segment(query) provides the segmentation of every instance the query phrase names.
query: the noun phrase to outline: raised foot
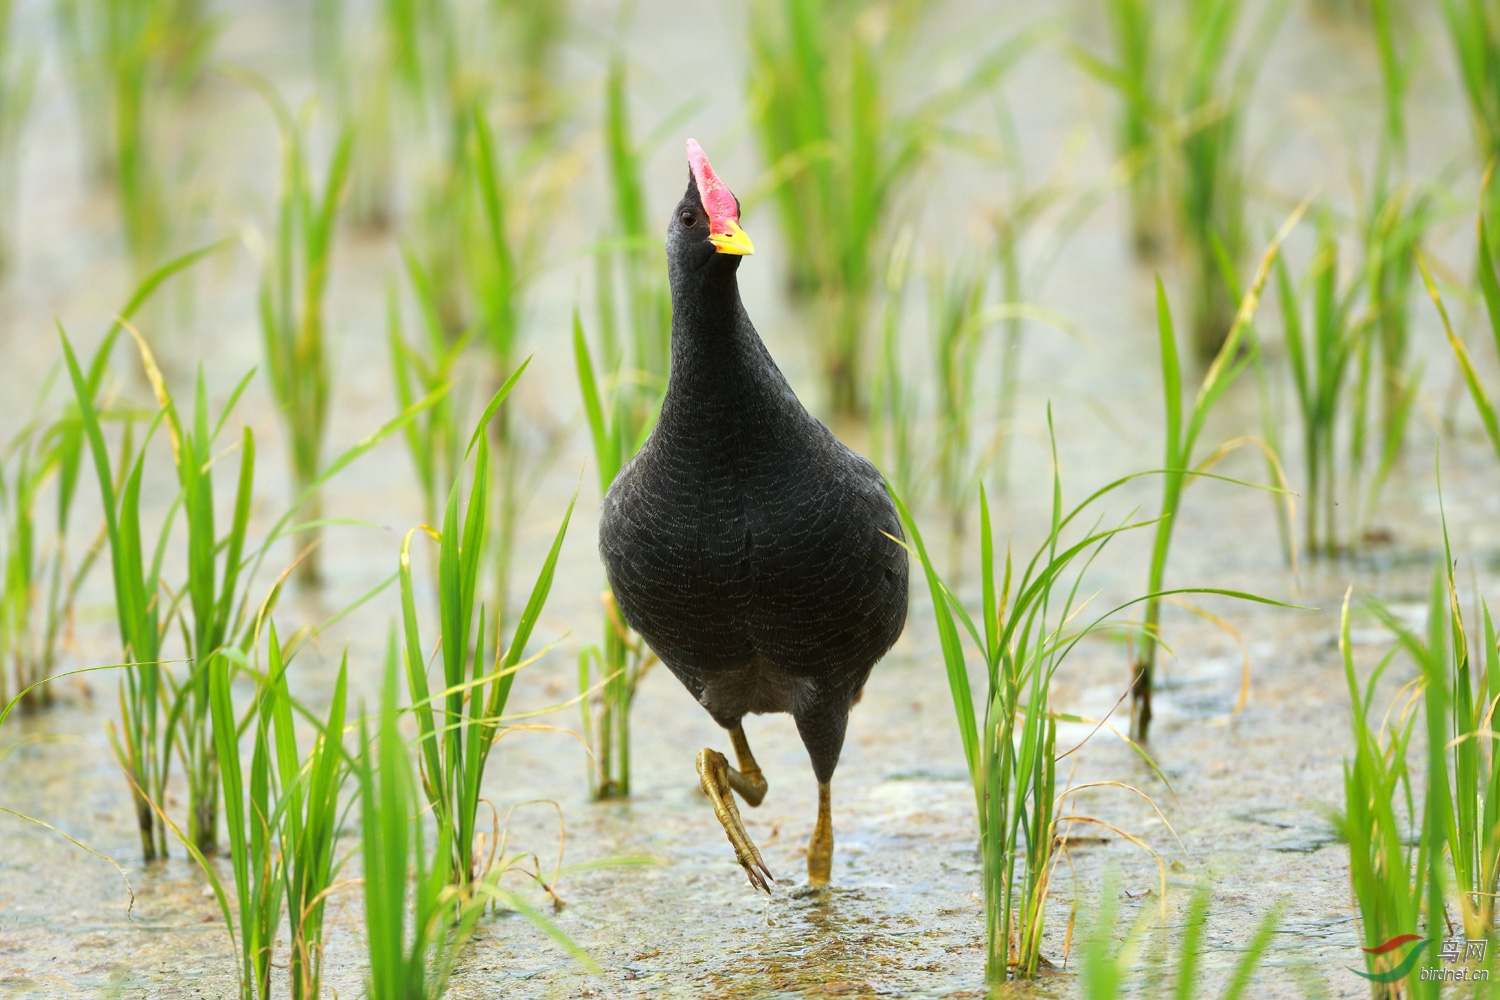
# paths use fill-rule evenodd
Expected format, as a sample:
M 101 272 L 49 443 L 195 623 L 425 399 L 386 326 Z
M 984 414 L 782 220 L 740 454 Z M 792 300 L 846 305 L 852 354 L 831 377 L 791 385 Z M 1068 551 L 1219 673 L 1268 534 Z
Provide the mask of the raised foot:
M 759 807 L 768 791 L 768 784 L 752 753 L 741 725 L 735 725 L 729 732 L 736 753 L 739 769 L 728 768 L 728 781 L 731 786 L 750 807 Z
M 769 883 L 775 880 L 745 828 L 734 799 L 729 776 L 731 770 L 725 757 L 711 748 L 705 748 L 699 754 L 696 762 L 702 788 L 713 804 L 715 813 L 736 853 L 737 860 L 745 870 L 750 882 L 754 888 L 770 893 Z

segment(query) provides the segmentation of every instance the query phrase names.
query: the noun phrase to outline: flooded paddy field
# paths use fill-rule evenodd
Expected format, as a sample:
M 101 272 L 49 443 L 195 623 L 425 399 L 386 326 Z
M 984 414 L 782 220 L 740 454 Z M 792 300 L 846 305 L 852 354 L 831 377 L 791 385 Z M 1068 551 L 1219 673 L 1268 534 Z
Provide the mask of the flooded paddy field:
M 637 135 L 670 124 L 641 162 L 648 232 L 657 239 L 683 184 L 682 139 L 696 135 L 737 193 L 757 250 L 738 271 L 745 308 L 799 397 L 850 445 L 887 469 L 889 432 L 839 412 L 819 367 L 818 312 L 788 293 L 789 255 L 746 97 L 749 5 L 570 3 L 554 63 L 557 189 L 526 296 L 515 360 L 533 357 L 507 406 L 535 473 L 516 522 L 510 602 L 517 614 L 577 488 L 577 502 L 543 609 L 505 711 L 524 723 L 497 741 L 483 779 L 480 830 L 505 829 L 505 853 L 531 855 L 501 880 L 598 963 L 593 972 L 512 908 L 485 913 L 456 960 L 447 995 L 462 997 L 1084 997 L 1080 954 L 1108 890 L 1120 909 L 1115 948 L 1175 950 L 1193 886 L 1211 884 L 1199 996 L 1220 996 L 1267 912 L 1281 914 L 1247 995 L 1365 997 L 1363 924 L 1339 823 L 1352 738 L 1338 609 L 1355 587 L 1351 650 L 1362 682 L 1392 647 L 1391 632 L 1359 603 L 1372 595 L 1413 628 L 1424 624 L 1447 528 L 1466 622 L 1477 629 L 1477 593 L 1500 593 L 1500 469 L 1419 278 L 1410 287 L 1413 416 L 1377 504 L 1341 492 L 1349 550 L 1287 562 L 1273 493 L 1208 478 L 1188 485 L 1176 524 L 1166 585 L 1252 592 L 1296 608 L 1204 596 L 1166 605 L 1148 762 L 1127 743 L 1132 636 L 1116 628 L 1083 638 L 1051 677 L 1050 705 L 1057 718 L 1057 846 L 1035 979 L 986 986 L 984 866 L 974 799 L 927 583 L 914 559 L 907 629 L 874 671 L 853 714 L 832 790 L 836 849 L 830 886 L 810 888 L 805 858 L 817 811 L 817 780 L 789 715 L 750 716 L 744 724 L 771 791 L 744 821 L 777 881 L 767 897 L 749 887 L 699 785 L 693 759 L 703 746 L 729 751 L 728 737 L 661 664 L 642 676 L 632 709 L 631 797 L 594 802 L 577 697 L 580 651 L 601 641 L 600 495 L 571 341 L 575 305 L 595 337 L 595 244 L 612 232 L 599 110 L 613 43 L 626 58 Z M 1027 261 L 1057 256 L 1032 284 L 1012 417 L 995 416 L 1001 366 L 991 345 L 975 355 L 974 481 L 989 489 L 998 547 L 1023 560 L 1048 537 L 1052 479 L 1049 404 L 1064 501 L 1071 505 L 1115 478 L 1161 467 L 1163 405 L 1152 277 L 1159 271 L 1179 316 L 1188 314 L 1187 268 L 1172 258 L 1137 262 L 1112 137 L 1115 95 L 1068 60 L 1069 45 L 1108 50 L 1108 27 L 1092 3 L 1071 3 L 987 95 L 956 112 L 953 127 L 992 140 L 1013 133 L 1015 169 L 939 142 L 901 204 L 920 275 L 896 316 L 900 354 L 923 400 L 913 418 L 924 461 L 944 447 L 929 371 L 927 261 L 990 260 L 991 215 L 1004 212 L 1018 169 L 1036 185 L 1056 176 L 1090 209 L 1075 224 L 1050 213 L 1022 244 Z M 3 996 L 174 997 L 238 995 L 236 950 L 206 877 L 173 839 L 166 859 L 143 864 L 134 807 L 106 728 L 121 725 L 117 670 L 57 679 L 51 709 L 10 715 L 0 726 L 0 988 Z M 276 122 L 228 65 L 265 75 L 296 105 L 316 90 L 314 30 L 301 4 L 213 4 L 212 68 L 176 106 L 197 238 L 234 240 L 139 323 L 182 401 L 200 364 L 215 413 L 251 366 L 262 366 L 228 424 L 253 428 L 259 453 L 248 536 L 262 539 L 297 493 L 287 469 L 288 440 L 267 386 L 256 294 L 279 181 Z M 73 87 L 48 4 L 19 5 L 16 31 L 42 54 L 19 159 L 15 265 L 0 287 L 0 445 L 21 431 L 50 372 L 52 408 L 69 399 L 54 318 L 86 353 L 97 344 L 134 284 L 115 194 L 89 179 Z M 1363 16 L 1295 2 L 1265 53 L 1246 118 L 1251 244 L 1243 279 L 1286 214 L 1315 191 L 1352 236 L 1379 124 L 1379 64 Z M 1472 264 L 1479 173 L 1442 18 L 1410 4 L 1413 71 L 1407 106 L 1407 175 L 1441 181 L 1423 245 L 1486 385 L 1498 383 Z M 421 158 L 402 150 L 394 227 L 340 226 L 325 307 L 333 371 L 326 456 L 337 455 L 399 412 L 387 349 L 387 291 L 402 273 L 403 222 L 418 215 Z M 273 616 L 282 634 L 331 619 L 397 572 L 403 537 L 426 517 L 412 463 L 397 433 L 327 482 L 321 588 L 289 585 Z M 401 632 L 401 593 L 392 581 L 304 647 L 287 671 L 292 692 L 314 717 L 326 712 L 346 653 L 351 720 L 378 711 L 388 638 Z M 1299 546 L 1306 499 L 1299 418 L 1278 304 L 1269 284 L 1257 327 L 1265 342 L 1266 397 L 1247 371 L 1208 418 L 1199 459 L 1221 441 L 1278 429 Z M 893 92 L 924 93 L 962 78 L 975 57 L 1036 20 L 1028 4 L 930 3 Z M 327 996 L 370 995 L 359 807 L 353 808 L 334 848 L 348 858 L 326 900 L 322 987 Z M 956 546 L 933 470 L 916 514 L 939 570 L 965 607 L 981 606 L 977 507 L 968 506 Z M 121 659 L 107 551 L 82 584 L 57 674 Z M 1146 593 L 1150 528 L 1122 534 L 1091 567 L 1080 596 L 1102 611 Z M 176 497 L 170 450 L 158 435 L 146 460 L 142 509 L 151 539 Z M 1161 480 L 1146 476 L 1107 496 L 1096 513 L 1108 524 L 1156 517 Z M 93 469 L 84 462 L 72 524 L 73 551 L 86 550 L 103 518 Z M 131 347 L 115 351 L 111 384 L 149 419 L 152 395 Z M 429 645 L 437 631 L 430 550 L 413 541 L 416 604 Z M 1417 669 L 1398 655 L 1376 689 L 1374 720 L 1405 696 Z M 1261 452 L 1245 448 L 1212 469 L 1234 480 L 1266 481 Z M 524 872 L 624 858 L 650 862 L 564 874 L 546 894 Z M 184 824 L 190 790 L 175 764 L 162 810 Z M 1295 275 L 1316 252 L 1314 221 L 1287 240 Z M 295 551 L 276 543 L 251 591 L 257 601 Z M 271 967 L 272 995 L 290 995 L 284 926 Z M 365 38 L 379 12 L 348 3 L 346 38 Z M 1419 806 L 1427 748 L 1421 723 L 1409 751 Z M 335 142 L 325 120 L 309 144 L 321 171 Z M 164 578 L 184 576 L 183 545 L 166 548 Z M 258 688 L 244 673 L 231 690 L 242 714 Z M 462 423 L 466 439 L 487 389 L 479 382 Z M 1204 373 L 1184 350 L 1188 399 Z M 997 427 L 1008 437 L 1004 471 L 995 468 Z M 987 679 L 971 654 L 970 678 L 981 701 Z M 224 851 L 208 862 L 232 886 Z

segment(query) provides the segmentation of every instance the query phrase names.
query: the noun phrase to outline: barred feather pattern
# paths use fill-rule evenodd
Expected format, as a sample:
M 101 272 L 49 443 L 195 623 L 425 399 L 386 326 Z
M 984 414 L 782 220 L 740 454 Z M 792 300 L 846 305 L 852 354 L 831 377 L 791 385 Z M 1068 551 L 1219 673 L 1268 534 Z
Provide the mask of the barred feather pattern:
M 841 752 L 847 717 L 873 666 L 896 641 L 905 623 L 909 567 L 898 517 L 875 466 L 849 449 L 801 405 L 757 334 L 739 298 L 736 274 L 741 257 L 714 253 L 706 241 L 707 221 L 701 221 L 702 238 L 681 220 L 699 204 L 692 182 L 669 227 L 668 252 L 673 298 L 672 369 L 658 424 L 637 456 L 621 471 L 603 501 L 599 545 L 611 587 L 626 620 L 721 726 L 732 727 L 747 713 L 792 713 L 820 781 L 830 779 Z

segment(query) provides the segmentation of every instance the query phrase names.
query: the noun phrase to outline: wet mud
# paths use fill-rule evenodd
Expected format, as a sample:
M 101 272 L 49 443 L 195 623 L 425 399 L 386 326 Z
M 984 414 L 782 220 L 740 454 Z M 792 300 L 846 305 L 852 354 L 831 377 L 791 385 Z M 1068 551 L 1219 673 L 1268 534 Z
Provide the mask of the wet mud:
M 743 814 L 777 881 L 769 899 L 751 890 L 697 785 L 694 754 L 729 742 L 665 669 L 647 675 L 634 708 L 634 796 L 629 802 L 590 803 L 575 708 L 541 718 L 558 730 L 509 733 L 490 760 L 484 793 L 507 824 L 508 850 L 534 853 L 541 870 L 603 858 L 648 857 L 658 863 L 563 877 L 554 918 L 601 966 L 594 976 L 518 916 L 487 917 L 453 977 L 454 997 L 983 997 L 983 921 L 973 805 L 925 588 L 915 580 L 908 631 L 868 682 L 834 781 L 835 862 L 831 888 L 806 892 L 805 849 L 816 815 L 816 784 L 790 717 L 751 717 L 745 728 L 771 786 L 764 804 Z M 1203 602 L 1237 629 L 1249 659 L 1249 698 L 1237 712 L 1245 665 L 1234 637 L 1179 607 L 1165 613 L 1169 657 L 1149 750 L 1170 788 L 1107 728 L 1064 723 L 1058 745 L 1084 744 L 1058 767 L 1071 786 L 1112 779 L 1140 789 L 1094 788 L 1064 798 L 1070 843 L 1051 892 L 1044 953 L 1057 968 L 1003 995 L 1075 997 L 1076 943 L 1109 871 L 1119 872 L 1126 918 L 1158 916 L 1165 873 L 1169 924 L 1186 886 L 1207 878 L 1215 887 L 1204 962 L 1210 981 L 1223 980 L 1270 906 L 1285 914 L 1255 995 L 1298 996 L 1308 968 L 1324 977 L 1331 997 L 1362 997 L 1347 866 L 1331 827 L 1349 741 L 1347 693 L 1335 643 L 1339 603 L 1351 583 L 1419 617 L 1441 541 L 1433 434 L 1451 415 L 1458 430 L 1443 440 L 1443 500 L 1462 576 L 1500 595 L 1500 512 L 1494 463 L 1450 380 L 1446 348 L 1423 301 L 1415 304 L 1426 381 L 1409 446 L 1370 525 L 1388 540 L 1348 559 L 1286 565 L 1269 496 L 1216 482 L 1191 487 L 1177 531 L 1168 583 L 1244 589 L 1313 610 Z M 0 805 L 56 826 L 56 832 L 0 813 L 0 994 L 7 996 L 220 997 L 236 992 L 231 942 L 204 880 L 176 845 L 168 862 L 142 866 L 128 797 L 103 728 L 117 711 L 115 680 L 99 672 L 57 682 L 58 707 L 0 729 Z M 1157 464 L 1160 401 L 1149 273 L 1128 259 L 1121 208 L 1112 199 L 1083 225 L 1036 296 L 1087 332 L 1088 343 L 1031 328 L 1008 491 L 995 517 L 1020 554 L 1045 530 L 1050 483 L 1045 406 L 1053 405 L 1065 493 L 1075 500 L 1113 477 Z M 126 292 L 112 205 L 81 182 L 74 116 L 57 66 L 47 65 L 24 159 L 21 270 L 0 296 L 0 440 L 17 428 L 41 374 L 59 358 L 52 315 L 91 345 Z M 1374 118 L 1374 63 L 1362 40 L 1298 7 L 1280 34 L 1255 104 L 1250 144 L 1266 162 L 1260 198 L 1280 212 L 1316 184 L 1343 191 L 1348 163 L 1366 151 L 1336 145 L 1339 116 Z M 557 239 L 531 301 L 527 349 L 537 354 L 516 396 L 523 420 L 571 434 L 524 514 L 516 586 L 528 585 L 589 456 L 576 398 L 567 322 L 605 198 L 597 170 L 563 204 Z M 739 8 L 642 2 L 627 33 L 642 132 L 679 103 L 686 78 L 706 96 L 689 123 L 730 180 L 759 172 L 740 103 L 741 54 L 704 40 L 739 37 Z M 329 513 L 374 525 L 329 532 L 324 593 L 291 597 L 277 617 L 292 626 L 321 620 L 395 571 L 402 533 L 422 519 L 409 460 L 393 440 L 335 479 L 324 499 Z M 398 263 L 390 240 L 349 232 L 339 247 L 329 308 L 340 346 L 331 454 L 393 414 L 384 351 L 384 285 Z M 575 695 L 577 649 L 598 640 L 601 570 L 594 547 L 597 497 L 590 467 L 537 641 L 560 645 L 520 676 L 510 703 L 517 712 L 555 705 Z M 1110 100 L 1048 49 L 1030 57 L 1007 83 L 1029 169 L 1045 174 L 1076 127 L 1090 130 L 1080 185 L 1107 173 Z M 217 404 L 259 355 L 253 258 L 239 250 L 202 270 L 195 317 L 172 346 L 186 369 L 203 360 Z M 213 138 L 205 157 L 237 179 L 222 197 L 225 232 L 252 221 L 274 175 L 272 126 L 254 98 L 218 81 L 191 108 Z M 818 406 L 807 320 L 785 304 L 770 205 L 746 211 L 759 253 L 741 268 L 749 311 L 797 390 Z M 325 634 L 292 667 L 293 690 L 313 707 L 325 705 L 342 651 L 350 653 L 352 704 L 374 701 L 396 595 L 389 591 Z M 309 88 L 304 61 L 277 40 L 307 31 L 292 6 L 231 5 L 221 55 L 273 75 L 296 94 Z M 1056 709 L 1125 727 L 1126 647 L 1102 637 L 1080 644 L 1054 682 Z M 1418 171 L 1460 156 L 1468 127 L 1444 63 L 1434 55 L 1419 78 L 1412 147 Z M 330 907 L 325 982 L 339 996 L 362 995 L 362 904 L 357 856 Z M 288 497 L 281 432 L 260 385 L 240 405 L 262 444 L 253 538 L 267 529 Z M 965 239 L 969 208 L 988 203 L 995 180 L 961 158 L 926 179 L 928 217 L 957 219 L 943 238 Z M 86 587 L 65 669 L 111 661 L 118 655 L 105 572 Z M 1150 540 L 1138 533 L 1110 548 L 1092 579 L 1103 608 L 1143 588 Z M 587 34 L 565 56 L 570 97 L 591 121 L 606 49 Z M 1003 37 L 1025 6 L 950 3 L 931 30 L 969 24 Z M 1260 425 L 1249 381 L 1237 387 L 1205 436 L 1216 440 Z M 673 140 L 651 161 L 650 204 L 665 214 L 684 178 Z M 1470 220 L 1456 215 L 1435 230 L 1433 251 L 1461 262 Z M 1356 621 L 1356 658 L 1368 670 L 1389 645 L 1373 619 Z M 1157 487 L 1143 479 L 1109 502 L 1108 517 L 1154 508 Z M 146 523 L 159 523 L 169 470 L 160 464 Z M 606 4 L 576 4 L 580 24 L 608 24 Z M 1224 474 L 1262 479 L 1260 461 L 1240 455 Z M 924 358 L 923 315 L 913 309 L 909 353 Z M 86 469 L 78 524 L 99 516 Z M 957 577 L 962 596 L 977 597 L 972 554 Z M 544 905 L 550 900 L 519 874 L 511 884 Z M 72 845 L 64 834 L 115 860 L 129 875 Z M 1381 693 L 1386 701 L 1411 673 L 1401 666 Z M 953 52 L 934 46 L 936 73 L 947 73 Z M 868 444 L 858 429 L 838 428 L 858 448 Z

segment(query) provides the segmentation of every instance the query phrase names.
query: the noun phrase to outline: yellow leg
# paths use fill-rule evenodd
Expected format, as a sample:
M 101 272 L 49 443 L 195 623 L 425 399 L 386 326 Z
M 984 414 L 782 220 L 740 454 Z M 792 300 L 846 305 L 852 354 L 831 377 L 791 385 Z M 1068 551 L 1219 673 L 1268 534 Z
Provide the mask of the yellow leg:
M 831 812 L 831 786 L 827 783 L 819 783 L 819 810 L 817 822 L 808 849 L 808 871 L 809 885 L 814 888 L 826 887 L 830 880 L 834 845 Z
M 697 757 L 697 766 L 703 790 L 713 803 L 715 813 L 736 853 L 737 860 L 745 870 L 753 887 L 770 893 L 769 884 L 774 878 L 748 835 L 734 800 L 730 776 L 733 772 L 723 755 L 710 748 L 704 748 Z
M 760 805 L 768 790 L 768 784 L 752 753 L 741 725 L 735 725 L 729 732 L 734 748 L 739 766 L 738 770 L 732 768 L 728 769 L 728 780 L 730 785 L 744 800 L 752 808 Z

